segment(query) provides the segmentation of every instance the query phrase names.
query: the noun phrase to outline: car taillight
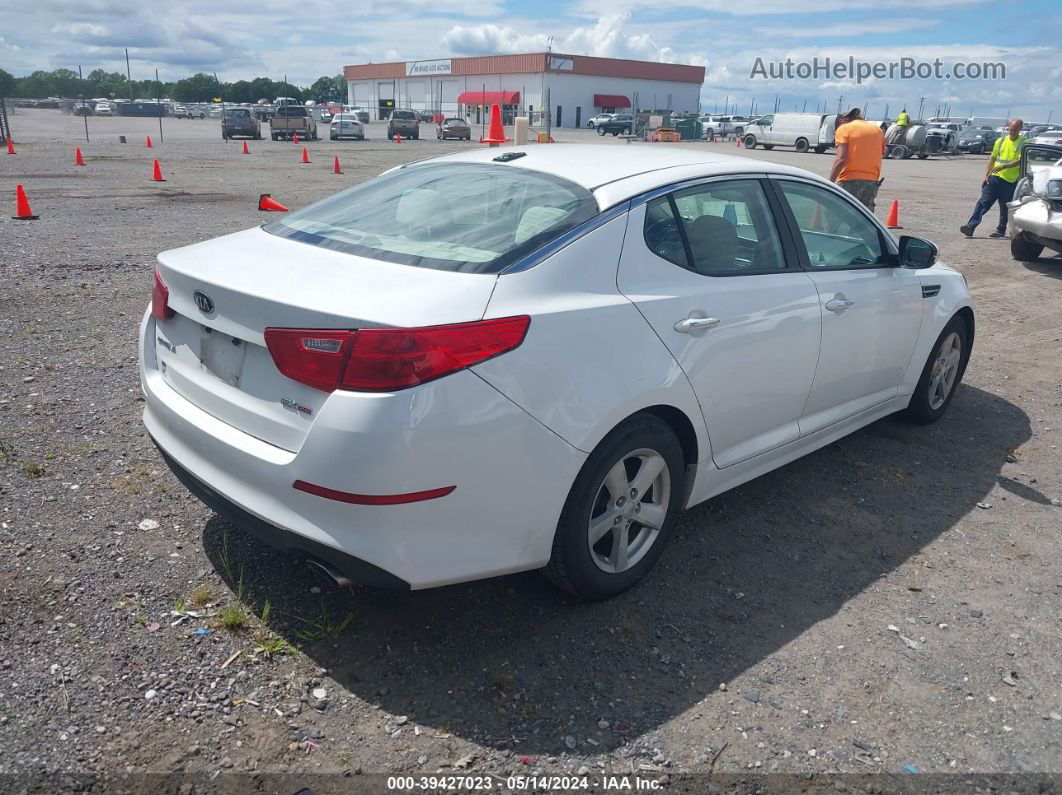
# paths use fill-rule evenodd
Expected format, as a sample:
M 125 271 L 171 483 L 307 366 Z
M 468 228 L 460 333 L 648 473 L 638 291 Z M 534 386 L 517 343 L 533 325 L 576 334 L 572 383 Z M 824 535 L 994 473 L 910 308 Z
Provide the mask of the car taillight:
M 168 306 L 168 301 L 169 291 L 160 274 L 157 267 L 154 272 L 154 284 L 152 293 L 151 308 L 151 312 L 152 316 L 159 320 L 172 318 L 176 312 Z
M 268 328 L 264 333 L 267 347 L 279 371 L 291 379 L 325 391 L 344 389 L 359 391 L 388 391 L 406 388 L 430 381 L 479 363 L 518 347 L 525 337 L 530 321 L 528 315 L 463 323 L 407 329 L 365 329 L 354 331 L 312 330 Z

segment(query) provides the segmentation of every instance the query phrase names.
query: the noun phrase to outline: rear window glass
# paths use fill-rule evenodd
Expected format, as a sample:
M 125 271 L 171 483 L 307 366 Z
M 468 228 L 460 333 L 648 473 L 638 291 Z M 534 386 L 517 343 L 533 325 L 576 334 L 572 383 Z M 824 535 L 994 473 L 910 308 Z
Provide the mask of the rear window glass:
M 289 105 L 287 106 L 282 106 L 277 108 L 275 116 L 282 118 L 286 118 L 307 117 L 307 111 L 305 107 Z
M 224 112 L 226 116 L 232 118 L 250 118 L 250 111 L 246 109 L 228 109 Z
M 511 166 L 457 163 L 419 165 L 393 171 L 310 206 L 264 227 L 268 233 L 326 248 L 390 262 L 443 270 L 478 273 L 497 273 L 597 214 L 597 205 L 591 194 L 580 186 L 558 177 Z
M 415 120 L 415 114 L 411 111 L 396 111 L 392 114 L 394 119 L 405 120 Z
M 465 120 L 460 118 L 447 118 L 444 120 L 444 124 L 455 124 L 462 125 L 466 124 Z

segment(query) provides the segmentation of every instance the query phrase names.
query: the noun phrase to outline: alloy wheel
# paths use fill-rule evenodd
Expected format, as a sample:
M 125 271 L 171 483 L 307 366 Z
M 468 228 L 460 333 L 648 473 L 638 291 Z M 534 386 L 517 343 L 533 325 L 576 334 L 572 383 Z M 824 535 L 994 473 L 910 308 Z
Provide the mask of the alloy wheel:
M 947 400 L 955 384 L 959 371 L 962 358 L 962 339 L 958 333 L 952 332 L 943 341 L 939 349 L 931 371 L 931 375 L 928 387 L 928 396 L 930 408 L 937 411 Z
M 619 574 L 635 566 L 648 552 L 655 542 L 667 516 L 671 495 L 671 477 L 666 461 L 658 452 L 646 447 L 628 453 L 614 464 L 599 487 L 587 526 L 587 540 L 594 563 L 601 570 L 610 574 Z

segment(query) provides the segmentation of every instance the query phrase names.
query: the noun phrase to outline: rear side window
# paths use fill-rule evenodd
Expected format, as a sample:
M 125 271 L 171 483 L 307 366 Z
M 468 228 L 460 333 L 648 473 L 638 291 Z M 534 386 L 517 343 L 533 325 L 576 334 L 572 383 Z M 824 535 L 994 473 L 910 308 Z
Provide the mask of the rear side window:
M 594 216 L 599 211 L 591 192 L 564 179 L 526 169 L 493 164 L 437 163 L 401 168 L 298 211 L 263 228 L 269 233 L 326 248 L 396 263 L 445 270 L 478 273 L 497 273 Z

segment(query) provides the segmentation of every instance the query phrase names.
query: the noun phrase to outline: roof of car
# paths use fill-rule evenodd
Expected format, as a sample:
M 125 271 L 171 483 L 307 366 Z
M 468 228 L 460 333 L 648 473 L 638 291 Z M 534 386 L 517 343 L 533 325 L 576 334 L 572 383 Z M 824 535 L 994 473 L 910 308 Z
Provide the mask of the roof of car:
M 459 162 L 490 163 L 502 152 L 522 152 L 525 156 L 505 162 L 506 167 L 523 168 L 551 174 L 576 183 L 593 192 L 602 208 L 614 205 L 650 190 L 680 181 L 724 174 L 762 174 L 771 173 L 801 176 L 822 181 L 820 177 L 802 169 L 761 160 L 723 154 L 695 146 L 658 144 L 633 146 L 601 144 L 564 144 L 542 145 L 531 144 L 526 147 L 483 148 L 431 158 L 431 162 Z

